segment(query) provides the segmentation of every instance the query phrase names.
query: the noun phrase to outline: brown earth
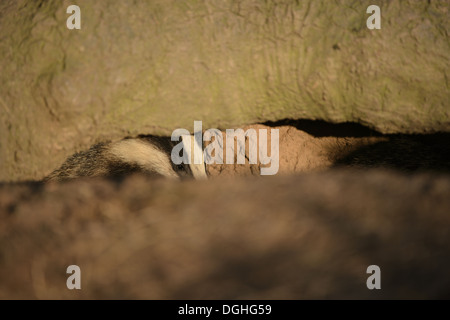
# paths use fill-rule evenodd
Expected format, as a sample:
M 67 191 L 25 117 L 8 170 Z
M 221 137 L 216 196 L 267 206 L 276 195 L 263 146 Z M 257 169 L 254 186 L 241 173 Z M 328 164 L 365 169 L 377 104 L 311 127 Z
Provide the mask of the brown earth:
M 450 153 L 447 134 L 423 136 L 384 136 L 353 124 L 336 125 L 306 121 L 286 121 L 242 128 L 279 129 L 280 167 L 277 176 L 260 176 L 261 165 L 207 165 L 210 181 L 189 181 L 177 182 L 134 176 L 122 180 L 94 179 L 44 185 L 38 182 L 2 183 L 0 187 L 0 298 L 40 299 L 308 299 L 449 298 L 450 236 Z M 76 264 L 82 269 L 82 290 L 76 291 L 66 289 L 66 267 Z M 367 290 L 367 267 L 373 264 L 381 267 L 382 290 Z
M 381 170 L 353 171 L 335 169 L 327 172 L 285 176 L 224 179 L 176 182 L 164 180 L 147 180 L 143 177 L 134 176 L 122 181 L 94 180 L 80 180 L 62 184 L 4 184 L 0 186 L 0 298 L 101 299 L 309 299 L 450 298 L 450 233 L 450 176 L 429 173 L 408 175 Z M 67 290 L 66 285 L 66 267 L 76 264 L 81 268 L 81 290 Z M 381 290 L 367 290 L 368 265 L 378 265 L 381 269 Z
M 353 123 L 333 124 L 317 121 L 300 121 L 287 120 L 274 123 L 270 123 L 247 126 L 243 127 L 244 132 L 250 129 L 255 129 L 258 134 L 260 130 L 266 130 L 268 137 L 268 144 L 267 148 L 270 152 L 271 130 L 279 130 L 279 169 L 278 173 L 283 175 L 295 173 L 317 172 L 336 167 L 367 168 L 375 168 L 379 167 L 399 170 L 404 172 L 425 171 L 450 172 L 450 134 L 446 133 L 423 135 L 382 135 L 377 132 Z M 226 133 L 222 131 L 224 151 L 223 160 L 224 164 L 206 165 L 207 170 L 211 177 L 222 176 L 249 175 L 261 175 L 261 167 L 271 166 L 259 164 L 250 165 L 248 160 L 249 152 L 248 138 L 245 147 L 246 154 L 245 165 L 237 164 L 237 147 L 235 142 L 234 164 L 226 164 L 227 147 L 226 142 Z
M 267 132 L 267 149 L 270 155 L 271 145 L 271 134 L 272 130 L 278 130 L 279 140 L 278 139 L 279 151 L 279 167 L 278 174 L 285 174 L 321 171 L 331 167 L 339 160 L 350 154 L 359 148 L 372 145 L 377 142 L 383 141 L 387 141 L 388 137 L 383 136 L 359 126 L 353 127 L 349 124 L 350 129 L 346 132 L 335 125 L 320 123 L 316 123 L 316 128 L 320 128 L 320 134 L 315 133 L 315 135 L 307 132 L 301 122 L 289 122 L 284 125 L 256 125 L 246 126 L 241 129 L 245 132 L 250 129 L 254 129 L 259 139 L 259 134 L 260 130 Z M 222 131 L 223 139 L 223 164 L 215 164 L 207 165 L 207 171 L 211 177 L 220 176 L 251 175 L 261 175 L 261 167 L 270 167 L 270 163 L 266 165 L 261 165 L 259 156 L 256 165 L 249 165 L 249 139 L 246 137 L 245 153 L 246 157 L 244 165 L 237 163 L 237 146 L 235 142 L 234 150 L 234 164 L 226 163 L 227 149 L 226 139 L 227 135 L 225 131 Z M 331 134 L 322 135 L 325 131 L 327 127 L 331 128 L 335 131 L 341 131 L 341 136 L 331 136 Z M 298 129 L 292 124 L 299 124 L 302 130 Z M 210 143 L 206 141 L 205 146 L 207 147 Z M 259 146 L 257 150 L 259 153 Z

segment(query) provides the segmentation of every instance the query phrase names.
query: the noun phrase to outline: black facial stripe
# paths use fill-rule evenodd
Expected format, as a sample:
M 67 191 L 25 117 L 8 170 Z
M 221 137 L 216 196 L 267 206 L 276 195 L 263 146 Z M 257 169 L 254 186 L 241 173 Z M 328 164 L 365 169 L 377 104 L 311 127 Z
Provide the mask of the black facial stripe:
M 173 147 L 177 145 L 177 144 L 181 142 L 181 136 L 179 141 L 172 141 L 170 137 L 162 137 L 150 135 L 139 135 L 138 138 L 145 140 L 150 143 L 157 147 L 158 149 L 167 154 L 170 160 L 173 170 L 181 177 L 190 176 L 188 177 L 193 177 L 193 174 L 190 165 L 182 163 L 178 165 L 174 164 L 171 159 L 171 155 Z

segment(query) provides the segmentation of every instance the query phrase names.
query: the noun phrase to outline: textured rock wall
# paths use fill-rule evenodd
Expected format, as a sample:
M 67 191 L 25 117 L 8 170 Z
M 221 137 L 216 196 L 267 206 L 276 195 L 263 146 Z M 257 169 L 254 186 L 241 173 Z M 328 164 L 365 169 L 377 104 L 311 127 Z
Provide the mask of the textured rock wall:
M 415 1 L 393 0 L 378 1 L 382 20 L 381 30 L 366 29 L 367 9 L 372 1 L 138 1 L 76 1 L 81 9 L 81 30 L 66 29 L 67 8 L 73 1 L 6 0 L 0 3 L 0 180 L 7 181 L 42 178 L 75 151 L 84 148 L 101 139 L 116 139 L 140 133 L 170 134 L 174 128 L 183 127 L 192 130 L 193 120 L 203 120 L 205 128 L 217 127 L 221 129 L 283 118 L 306 119 L 321 119 L 331 122 L 356 121 L 385 133 L 449 131 L 449 83 L 448 1 Z

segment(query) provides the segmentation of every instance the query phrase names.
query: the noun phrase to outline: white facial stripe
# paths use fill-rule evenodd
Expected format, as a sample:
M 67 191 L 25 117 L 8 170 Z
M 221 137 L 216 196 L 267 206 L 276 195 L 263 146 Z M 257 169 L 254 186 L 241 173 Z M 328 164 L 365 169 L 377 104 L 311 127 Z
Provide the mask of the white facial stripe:
M 194 178 L 199 180 L 203 179 L 207 179 L 207 176 L 204 163 L 203 156 L 203 150 L 201 146 L 197 142 L 194 136 L 190 135 L 182 135 L 183 148 L 187 154 L 189 161 L 189 165 L 193 174 Z M 193 155 L 191 151 L 191 150 L 193 150 Z
M 137 139 L 127 139 L 115 143 L 111 146 L 110 153 L 127 163 L 136 164 L 149 171 L 156 172 L 166 177 L 171 178 L 178 179 L 179 177 L 173 169 L 171 165 L 171 160 L 168 155 L 157 148 L 149 142 L 144 141 Z

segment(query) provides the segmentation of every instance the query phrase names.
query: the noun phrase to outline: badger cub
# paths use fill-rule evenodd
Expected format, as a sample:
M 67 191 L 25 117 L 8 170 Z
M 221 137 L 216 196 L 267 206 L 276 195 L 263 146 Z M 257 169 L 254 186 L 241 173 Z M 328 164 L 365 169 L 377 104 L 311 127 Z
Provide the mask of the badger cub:
M 122 177 L 134 173 L 140 172 L 152 177 L 164 177 L 174 179 L 186 178 L 205 179 L 207 178 L 204 162 L 201 164 L 194 164 L 191 158 L 190 165 L 182 163 L 178 165 L 174 164 L 171 159 L 171 153 L 174 146 L 180 142 L 175 141 L 171 141 L 170 137 L 160 137 L 148 135 L 141 135 L 135 138 L 126 138 L 120 141 L 114 142 L 103 142 L 92 146 L 89 150 L 76 153 L 67 159 L 60 168 L 54 171 L 44 179 L 45 182 L 50 181 L 63 181 L 83 177 Z M 185 135 L 180 138 L 183 144 L 183 150 L 191 150 L 191 147 L 201 149 L 196 143 L 194 137 Z M 187 151 L 187 157 L 193 157 Z

